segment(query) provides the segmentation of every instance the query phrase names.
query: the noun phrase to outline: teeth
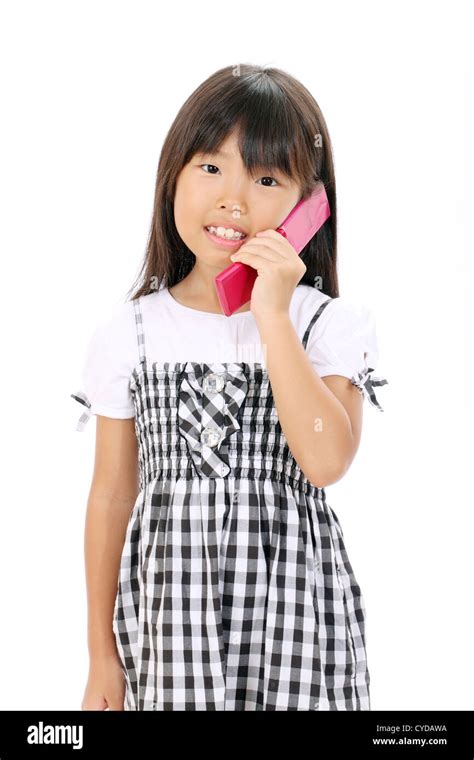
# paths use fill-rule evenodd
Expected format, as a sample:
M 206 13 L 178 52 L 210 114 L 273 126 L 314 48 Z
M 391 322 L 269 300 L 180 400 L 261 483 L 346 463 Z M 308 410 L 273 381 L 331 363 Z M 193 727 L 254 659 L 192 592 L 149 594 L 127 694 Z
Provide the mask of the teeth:
M 234 230 L 231 228 L 225 228 L 220 226 L 218 227 L 209 226 L 207 228 L 211 233 L 223 238 L 228 239 L 233 239 L 237 240 L 245 237 L 245 234 Z

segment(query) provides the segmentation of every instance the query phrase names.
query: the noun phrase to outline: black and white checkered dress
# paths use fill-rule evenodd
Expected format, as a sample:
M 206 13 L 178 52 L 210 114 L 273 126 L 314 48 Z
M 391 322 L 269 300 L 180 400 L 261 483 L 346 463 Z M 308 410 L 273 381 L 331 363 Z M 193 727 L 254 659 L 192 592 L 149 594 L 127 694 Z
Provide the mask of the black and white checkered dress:
M 326 501 L 325 491 L 310 484 L 290 452 L 279 422 L 266 369 L 260 363 L 148 362 L 139 299 L 134 301 L 140 362 L 131 379 L 140 462 L 140 491 L 129 520 L 121 560 L 113 625 L 126 682 L 125 710 L 370 710 L 364 599 L 349 560 L 338 518 Z M 351 380 L 380 409 L 372 387 L 388 382 L 371 376 L 371 368 Z M 328 298 L 319 306 L 303 336 L 304 347 L 316 320 L 332 299 Z

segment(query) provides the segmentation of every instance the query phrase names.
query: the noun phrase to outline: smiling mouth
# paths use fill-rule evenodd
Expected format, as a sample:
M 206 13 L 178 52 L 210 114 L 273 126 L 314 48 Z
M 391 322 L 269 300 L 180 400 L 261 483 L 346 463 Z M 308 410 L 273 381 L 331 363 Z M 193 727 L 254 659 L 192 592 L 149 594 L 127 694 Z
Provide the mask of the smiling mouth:
M 205 230 L 214 237 L 221 239 L 225 241 L 238 242 L 243 240 L 247 237 L 246 233 L 241 232 L 228 228 L 217 228 L 211 225 L 203 227 Z M 217 229 L 226 230 L 223 234 L 217 234 Z
M 202 228 L 203 230 L 210 241 L 220 248 L 226 248 L 234 251 L 238 248 L 244 243 L 247 238 L 247 236 L 235 238 L 231 237 L 222 237 L 212 233 L 206 226 Z

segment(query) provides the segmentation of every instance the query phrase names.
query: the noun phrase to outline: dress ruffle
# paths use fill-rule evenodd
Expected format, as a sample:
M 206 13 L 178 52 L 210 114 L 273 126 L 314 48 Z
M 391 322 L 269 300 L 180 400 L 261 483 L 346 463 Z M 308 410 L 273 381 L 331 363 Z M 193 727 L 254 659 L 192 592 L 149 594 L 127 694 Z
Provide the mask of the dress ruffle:
M 180 435 L 186 440 L 190 456 L 198 473 L 205 477 L 223 477 L 231 471 L 228 461 L 228 438 L 241 428 L 238 416 L 248 390 L 248 382 L 243 363 L 212 364 L 212 370 L 206 363 L 187 362 L 180 375 L 178 386 L 178 426 Z

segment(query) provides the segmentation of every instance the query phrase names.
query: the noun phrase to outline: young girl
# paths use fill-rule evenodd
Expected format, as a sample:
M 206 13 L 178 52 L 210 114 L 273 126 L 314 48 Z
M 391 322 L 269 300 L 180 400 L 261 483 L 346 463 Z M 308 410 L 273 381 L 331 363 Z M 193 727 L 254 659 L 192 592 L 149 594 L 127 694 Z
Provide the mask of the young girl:
M 370 710 L 363 596 L 348 557 L 339 520 L 326 501 L 325 487 L 345 475 L 360 445 L 363 398 L 381 410 L 373 388 L 388 381 L 372 375 L 378 356 L 372 312 L 339 298 L 336 264 L 336 192 L 330 140 L 322 114 L 311 94 L 296 80 L 279 69 L 242 65 L 218 70 L 186 100 L 167 135 L 159 161 L 151 235 L 138 286 L 131 299 L 117 307 L 96 329 L 88 347 L 83 376 L 84 388 L 72 396 L 85 407 L 77 425 L 80 431 L 92 414 L 97 415 L 96 461 L 89 499 L 86 536 L 90 670 L 82 709 L 171 710 Z M 324 183 L 332 214 L 299 256 L 276 228 L 300 199 L 309 197 L 317 182 Z M 214 277 L 234 261 L 240 261 L 258 270 L 250 301 L 229 317 L 221 312 Z

